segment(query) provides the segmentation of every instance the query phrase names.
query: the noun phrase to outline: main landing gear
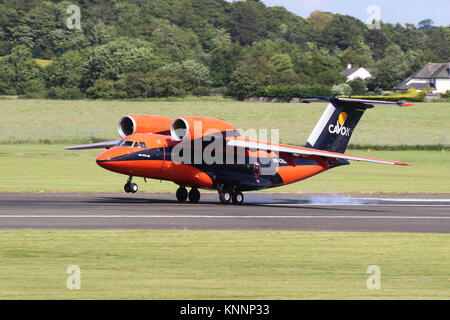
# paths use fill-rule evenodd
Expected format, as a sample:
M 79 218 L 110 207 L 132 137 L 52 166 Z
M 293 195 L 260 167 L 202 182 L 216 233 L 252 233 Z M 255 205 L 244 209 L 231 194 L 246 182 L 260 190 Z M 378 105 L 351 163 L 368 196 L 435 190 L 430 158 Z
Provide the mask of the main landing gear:
M 177 200 L 180 202 L 186 202 L 186 201 L 188 198 L 191 203 L 195 204 L 199 202 L 201 196 L 200 193 L 197 188 L 193 188 L 188 192 L 186 188 L 185 187 L 181 187 L 177 190 L 176 194 Z
M 222 186 L 219 192 L 219 197 L 222 204 L 228 204 L 241 205 L 244 201 L 244 197 L 243 193 L 235 189 L 236 190 L 226 187 Z M 201 195 L 197 188 L 192 188 L 188 193 L 187 187 L 180 186 L 176 192 L 176 197 L 179 202 L 183 203 L 189 200 L 189 202 L 195 204 L 199 202 Z
M 243 193 L 237 190 L 234 190 L 230 188 L 225 187 L 221 187 L 223 188 L 219 191 L 219 198 L 222 204 L 228 204 L 232 203 L 234 205 L 241 205 L 244 201 L 244 197 Z
M 138 192 L 139 189 L 137 184 L 133 183 L 132 182 L 132 178 L 134 178 L 130 176 L 128 179 L 127 183 L 124 186 L 124 191 L 127 193 L 134 193 Z

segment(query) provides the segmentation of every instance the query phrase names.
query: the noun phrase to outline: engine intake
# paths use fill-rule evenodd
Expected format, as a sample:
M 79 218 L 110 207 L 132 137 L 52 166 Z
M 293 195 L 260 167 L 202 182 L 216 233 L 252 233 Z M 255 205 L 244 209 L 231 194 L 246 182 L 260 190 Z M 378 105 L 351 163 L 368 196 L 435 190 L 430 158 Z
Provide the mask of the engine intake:
M 187 121 L 182 118 L 179 118 L 174 121 L 171 128 L 171 135 L 173 140 L 177 141 L 181 141 L 185 139 L 189 134 L 189 125 Z

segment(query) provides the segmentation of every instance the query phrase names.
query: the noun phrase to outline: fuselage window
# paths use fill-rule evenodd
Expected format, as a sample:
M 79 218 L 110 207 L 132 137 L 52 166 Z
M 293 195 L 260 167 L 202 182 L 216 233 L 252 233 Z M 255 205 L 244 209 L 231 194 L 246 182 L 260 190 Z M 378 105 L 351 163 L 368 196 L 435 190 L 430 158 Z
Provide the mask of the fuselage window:
M 140 142 L 140 148 L 145 149 L 147 149 L 146 146 L 147 145 L 143 142 Z

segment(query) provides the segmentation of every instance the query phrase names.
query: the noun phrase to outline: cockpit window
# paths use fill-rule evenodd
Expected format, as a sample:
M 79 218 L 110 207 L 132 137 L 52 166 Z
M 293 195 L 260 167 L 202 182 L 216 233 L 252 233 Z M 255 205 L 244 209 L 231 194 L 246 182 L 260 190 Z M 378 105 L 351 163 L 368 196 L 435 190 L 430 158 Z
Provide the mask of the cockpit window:
M 146 149 L 146 144 L 143 142 L 138 142 L 127 140 L 122 140 L 119 145 L 119 146 L 124 147 L 128 147 L 137 148 Z
M 132 146 L 134 142 L 133 141 L 125 140 L 121 142 L 120 145 L 120 146 L 127 147 L 132 147 Z

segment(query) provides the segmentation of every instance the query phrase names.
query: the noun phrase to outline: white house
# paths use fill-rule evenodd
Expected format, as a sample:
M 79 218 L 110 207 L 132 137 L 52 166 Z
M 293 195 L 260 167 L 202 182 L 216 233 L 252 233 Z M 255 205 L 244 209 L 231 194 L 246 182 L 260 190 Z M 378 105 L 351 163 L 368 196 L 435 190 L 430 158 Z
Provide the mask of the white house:
M 400 91 L 404 91 L 413 88 L 417 90 L 430 89 L 434 93 L 443 93 L 450 90 L 450 63 L 429 63 L 424 67 L 405 80 L 400 84 L 393 90 Z
M 353 67 L 350 63 L 345 70 L 340 73 L 347 77 L 347 82 L 354 80 L 358 78 L 364 80 L 371 78 L 372 78 L 372 74 L 366 69 L 361 67 Z

